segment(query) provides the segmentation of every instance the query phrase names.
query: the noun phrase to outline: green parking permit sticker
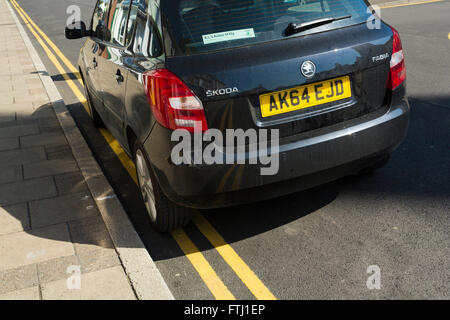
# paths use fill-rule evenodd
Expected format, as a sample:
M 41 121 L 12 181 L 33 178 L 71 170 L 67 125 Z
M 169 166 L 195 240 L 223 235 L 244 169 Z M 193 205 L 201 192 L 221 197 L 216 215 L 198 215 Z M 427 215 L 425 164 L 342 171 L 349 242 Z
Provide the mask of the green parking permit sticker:
M 252 28 L 248 28 L 250 29 L 242 29 L 238 30 L 228 31 L 217 33 L 204 35 L 202 36 L 204 44 L 208 44 L 226 41 L 233 40 L 243 39 L 248 38 L 254 38 L 255 36 L 254 29 Z

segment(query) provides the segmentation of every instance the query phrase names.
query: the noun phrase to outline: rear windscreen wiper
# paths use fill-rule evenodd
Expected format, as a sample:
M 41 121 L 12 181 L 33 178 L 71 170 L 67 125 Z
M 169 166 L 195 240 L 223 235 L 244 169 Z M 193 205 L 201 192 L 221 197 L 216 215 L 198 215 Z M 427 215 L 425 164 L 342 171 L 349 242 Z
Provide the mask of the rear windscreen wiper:
M 336 17 L 332 17 L 319 19 L 299 24 L 293 23 L 289 24 L 285 31 L 286 36 L 290 36 L 291 35 L 305 30 L 310 29 L 326 24 L 339 20 L 341 20 L 351 18 L 351 15 L 344 15 L 346 16 Z

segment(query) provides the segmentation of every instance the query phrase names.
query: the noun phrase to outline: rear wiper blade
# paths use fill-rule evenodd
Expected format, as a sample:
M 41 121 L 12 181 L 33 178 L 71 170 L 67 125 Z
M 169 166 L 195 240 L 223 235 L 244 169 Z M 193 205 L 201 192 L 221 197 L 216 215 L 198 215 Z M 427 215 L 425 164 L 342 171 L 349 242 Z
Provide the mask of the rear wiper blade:
M 286 29 L 285 32 L 286 36 L 289 36 L 293 34 L 297 33 L 320 26 L 326 24 L 336 21 L 350 18 L 353 16 L 349 15 L 344 15 L 346 16 L 336 17 L 332 17 L 319 19 L 299 24 L 294 23 L 290 23 Z

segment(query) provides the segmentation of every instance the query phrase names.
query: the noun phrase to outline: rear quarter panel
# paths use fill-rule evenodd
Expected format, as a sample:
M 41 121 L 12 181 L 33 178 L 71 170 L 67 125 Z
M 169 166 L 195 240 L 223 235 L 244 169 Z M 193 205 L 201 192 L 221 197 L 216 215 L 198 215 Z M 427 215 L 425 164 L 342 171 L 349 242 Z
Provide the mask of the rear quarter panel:
M 127 119 L 126 120 L 128 126 L 134 133 L 140 142 L 143 143 L 148 137 L 155 122 L 155 120 L 150 109 L 144 84 L 143 75 L 146 71 L 164 67 L 164 61 L 160 59 L 141 57 L 134 58 L 130 67 L 127 83 L 125 100 L 126 114 Z M 132 147 L 133 146 L 129 146 L 130 152 Z

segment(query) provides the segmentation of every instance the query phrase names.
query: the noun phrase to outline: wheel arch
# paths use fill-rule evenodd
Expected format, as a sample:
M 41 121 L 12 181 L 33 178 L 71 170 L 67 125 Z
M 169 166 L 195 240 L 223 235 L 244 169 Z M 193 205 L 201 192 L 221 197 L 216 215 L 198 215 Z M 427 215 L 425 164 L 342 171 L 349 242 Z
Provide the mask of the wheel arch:
M 128 151 L 131 157 L 134 158 L 133 149 L 135 143 L 138 139 L 137 135 L 131 127 L 132 126 L 127 125 L 126 129 L 126 133 L 127 145 Z

